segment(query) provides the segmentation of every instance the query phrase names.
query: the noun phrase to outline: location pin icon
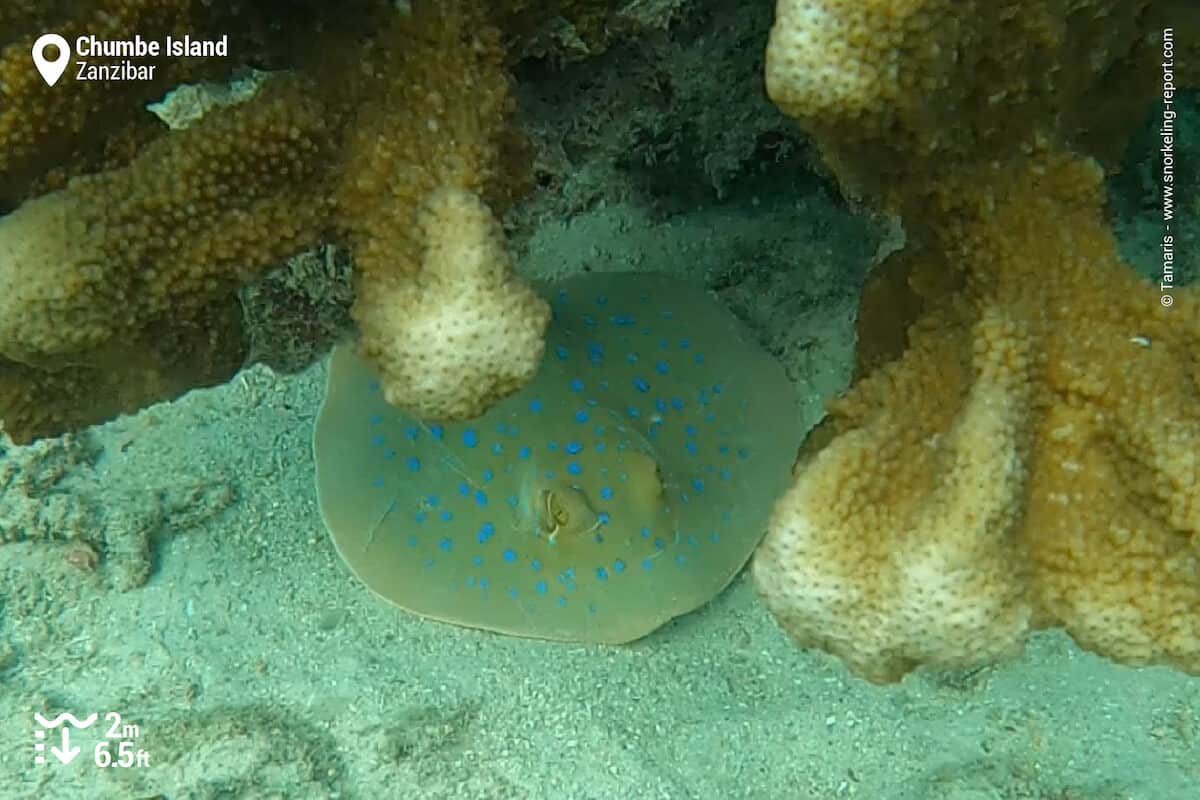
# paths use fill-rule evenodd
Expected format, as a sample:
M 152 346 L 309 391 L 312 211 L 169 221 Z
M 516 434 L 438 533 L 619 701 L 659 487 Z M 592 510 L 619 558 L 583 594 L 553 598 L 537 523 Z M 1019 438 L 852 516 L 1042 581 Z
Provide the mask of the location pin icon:
M 70 49 L 67 40 L 59 34 L 48 33 L 39 37 L 35 42 L 32 48 L 32 55 L 35 66 L 49 86 L 54 86 L 67 68 L 70 57 Z M 58 49 L 58 56 L 52 60 L 46 58 L 45 53 L 46 48 L 52 45 Z

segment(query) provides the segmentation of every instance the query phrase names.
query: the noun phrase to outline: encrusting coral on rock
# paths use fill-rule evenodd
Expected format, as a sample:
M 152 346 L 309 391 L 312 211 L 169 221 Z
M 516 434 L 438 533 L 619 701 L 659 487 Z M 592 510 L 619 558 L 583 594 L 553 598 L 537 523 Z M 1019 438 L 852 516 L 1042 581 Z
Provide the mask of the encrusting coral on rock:
M 1140 119 L 1157 75 L 1154 33 L 1168 4 L 1147 2 L 963 4 L 946 0 L 780 0 L 767 58 L 767 86 L 774 101 L 811 131 L 846 188 L 867 194 L 905 220 L 909 244 L 883 264 L 865 292 L 860 311 L 860 378 L 807 443 L 754 562 L 753 577 L 767 606 L 798 644 L 824 648 L 872 682 L 895 681 L 919 665 L 962 669 L 1018 652 L 1029 630 L 1061 626 L 1083 647 L 1127 664 L 1162 664 L 1200 674 L 1200 289 L 1151 286 L 1120 261 L 1103 213 L 1103 169 L 1080 151 L 1112 155 L 1124 137 L 1114 121 Z
M 387 0 L 357 0 L 347 7 L 273 2 L 212 4 L 191 0 L 76 0 L 49 13 L 22 2 L 0 13 L 0 210 L 17 209 L 0 220 L 0 421 L 18 444 L 97 422 L 232 376 L 246 353 L 235 292 L 284 258 L 331 236 L 349 242 L 357 262 L 355 315 L 362 326 L 364 352 L 380 368 L 390 400 L 429 417 L 460 418 L 478 413 L 528 380 L 540 356 L 548 309 L 513 273 L 498 217 L 528 185 L 528 153 L 512 126 L 506 55 L 498 22 L 520 27 L 504 44 L 518 46 L 556 4 L 518 0 L 490 9 L 480 3 L 415 1 L 402 11 Z M 121 39 L 134 29 L 150 37 L 231 33 L 226 71 L 245 60 L 285 71 L 268 78 L 259 93 L 237 106 L 212 111 L 186 131 L 148 130 L 143 105 L 162 85 L 39 86 L 27 58 L 35 31 L 51 26 Z M 171 79 L 213 77 L 213 62 L 164 60 L 160 74 Z M 597 31 L 609 2 L 580 0 L 557 10 L 583 17 Z M 471 243 L 450 242 L 444 226 L 471 233 Z M 47 121 L 37 111 L 69 105 Z

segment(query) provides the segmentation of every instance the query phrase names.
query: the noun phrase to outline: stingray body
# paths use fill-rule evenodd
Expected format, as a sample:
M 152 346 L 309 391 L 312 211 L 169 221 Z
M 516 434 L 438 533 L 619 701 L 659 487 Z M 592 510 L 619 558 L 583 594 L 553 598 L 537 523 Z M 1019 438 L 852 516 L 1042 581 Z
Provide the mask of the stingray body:
M 317 487 L 322 515 L 342 558 L 371 590 L 405 609 L 437 620 L 516 635 L 558 640 L 613 643 L 629 642 L 710 600 L 738 573 L 761 538 L 773 500 L 784 490 L 801 435 L 794 391 L 779 365 L 754 342 L 742 325 L 703 291 L 662 275 L 628 274 L 581 276 L 546 290 L 554 311 L 542 366 L 531 384 L 471 423 L 426 424 L 387 404 L 370 369 L 348 346 L 336 347 L 329 366 L 327 392 L 315 431 Z

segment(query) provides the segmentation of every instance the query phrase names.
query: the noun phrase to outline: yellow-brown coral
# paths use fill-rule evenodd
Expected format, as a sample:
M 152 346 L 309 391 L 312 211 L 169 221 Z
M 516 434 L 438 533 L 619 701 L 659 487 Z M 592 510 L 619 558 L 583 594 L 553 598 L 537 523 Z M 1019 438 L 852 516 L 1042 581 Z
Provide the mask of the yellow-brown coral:
M 53 18 L 23 4 L 0 13 L 0 80 L 0 211 L 50 185 L 63 187 L 30 200 L 0 222 L 0 420 L 19 443 L 97 421 L 229 377 L 244 353 L 234 292 L 280 259 L 317 242 L 326 232 L 345 235 L 357 258 L 357 317 L 363 328 L 363 348 L 382 370 L 389 399 L 429 416 L 446 418 L 473 415 L 528 380 L 540 358 L 547 307 L 514 275 L 497 216 L 526 185 L 528 155 L 510 123 L 512 106 L 500 33 L 478 3 L 417 1 L 401 12 L 386 0 L 355 0 L 346 8 L 287 3 L 280 25 L 273 24 L 272 3 L 214 5 L 193 0 L 80 0 L 66 5 L 77 11 L 60 29 L 117 37 L 145 22 L 147 36 L 232 30 L 231 54 L 295 69 L 240 106 L 215 112 L 191 130 L 163 134 L 133 158 L 107 158 L 117 137 L 154 85 L 123 93 L 109 84 L 71 85 L 46 99 L 27 57 L 33 29 Z M 319 29 L 325 45 L 298 44 L 297 30 Z M 160 74 L 178 77 L 183 66 L 169 61 Z M 449 234 L 471 233 L 470 247 Z M 527 8 L 516 2 L 498 18 Z
M 1106 157 L 1124 143 L 1128 120 L 1146 110 L 1156 75 L 1152 38 L 1144 35 L 1156 22 L 1164 0 L 1058 0 L 997 3 L 986 0 L 779 0 L 764 69 L 768 94 L 780 109 L 799 120 L 820 144 L 822 155 L 849 190 L 874 195 L 889 207 L 926 194 L 932 187 L 974 165 L 1018 157 L 1048 143 L 1079 144 Z
M 397 24 L 396 41 L 371 68 L 381 75 L 378 103 L 362 114 L 348 144 L 347 164 L 339 193 L 340 219 L 348 234 L 356 259 L 354 315 L 361 329 L 360 350 L 381 372 L 381 386 L 389 402 L 430 420 L 466 419 L 477 415 L 533 378 L 543 352 L 542 334 L 549 319 L 548 305 L 516 277 L 493 206 L 503 210 L 526 180 L 528 161 L 523 142 L 510 125 L 513 108 L 498 30 L 468 4 L 417 3 L 412 18 Z
M 155 40 L 167 35 L 181 36 L 193 29 L 198 20 L 193 15 L 195 0 L 116 0 L 86 10 L 66 22 L 44 4 L 18 0 L 0 16 L 0 162 L 0 211 L 6 210 L 27 191 L 30 184 L 67 159 L 78 160 L 102 148 L 108 136 L 129 122 L 132 115 L 121 110 L 158 97 L 177 80 L 200 74 L 199 61 L 189 70 L 178 60 L 158 65 L 153 80 L 116 82 L 64 80 L 51 88 L 30 68 L 29 53 L 37 34 L 50 29 L 73 41 L 79 35 L 92 35 L 100 39 L 129 39 L 135 34 Z
M 1173 291 L 1169 309 L 1159 288 L 1139 280 L 1119 259 L 1103 217 L 1102 169 L 1068 149 L 1088 139 L 1070 115 L 1050 114 L 1054 101 L 1072 110 L 1124 61 L 1138 62 L 1143 44 L 1123 22 L 1131 4 L 1090 3 L 1068 24 L 1062 3 L 1006 4 L 1003 18 L 974 21 L 940 0 L 863 3 L 782 1 L 772 46 L 800 47 L 788 21 L 822 19 L 813 8 L 839 16 L 874 61 L 845 67 L 854 79 L 835 97 L 819 86 L 789 85 L 779 71 L 767 81 L 774 95 L 812 127 L 840 175 L 906 216 L 910 245 L 884 265 L 920 316 L 903 332 L 904 355 L 872 371 L 834 404 L 818 440 L 798 462 L 793 487 L 780 499 L 753 571 L 764 601 L 799 644 L 826 648 L 871 681 L 893 681 L 918 665 L 967 668 L 1015 651 L 1031 629 L 1061 625 L 1083 646 L 1128 664 L 1161 663 L 1200 673 L 1200 300 L 1195 289 Z M 1014 28 L 1035 36 L 998 71 L 954 73 L 940 59 L 947 49 L 1002 58 Z M 949 109 L 930 108 L 942 98 L 922 91 L 953 83 Z M 1090 35 L 1096 57 L 1083 68 L 1073 56 Z M 774 65 L 800 63 L 798 55 L 775 49 Z M 890 150 L 894 159 L 882 173 L 872 174 L 872 164 Z M 863 301 L 867 316 L 882 307 L 887 297 Z M 1068 60 L 1083 76 L 1060 76 Z M 923 126 L 941 117 L 947 127 Z
M 42 435 L 63 424 L 128 411 L 194 386 L 225 380 L 239 366 L 242 346 L 235 290 L 260 269 L 316 241 L 329 222 L 328 190 L 321 192 L 333 153 L 333 135 L 322 107 L 302 80 L 287 78 L 272 83 L 255 104 L 226 109 L 207 118 L 197 127 L 157 140 L 125 168 L 73 179 L 67 187 L 31 200 L 0 221 L 0 396 L 6 427 L 16 441 Z M 47 407 L 91 409 L 77 420 L 50 413 Z

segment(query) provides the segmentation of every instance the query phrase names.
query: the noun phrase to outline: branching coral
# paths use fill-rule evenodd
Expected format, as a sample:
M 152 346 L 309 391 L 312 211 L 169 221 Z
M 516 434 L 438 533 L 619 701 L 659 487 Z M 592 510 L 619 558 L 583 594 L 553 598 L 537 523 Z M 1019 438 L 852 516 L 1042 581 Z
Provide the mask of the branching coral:
M 527 154 L 513 127 L 500 22 L 518 29 L 509 36 L 517 46 L 556 5 L 518 0 L 490 9 L 476 3 L 417 0 L 400 13 L 386 0 L 360 0 L 335 10 L 323 3 L 236 2 L 216 5 L 196 0 L 66 0 L 48 11 L 20 3 L 0 13 L 0 211 L 26 201 L 0 223 L 0 420 L 14 440 L 25 441 L 104 419 L 227 377 L 239 366 L 244 349 L 233 292 L 282 258 L 328 234 L 346 238 L 357 259 L 355 315 L 362 326 L 364 350 L 381 369 L 389 398 L 428 416 L 448 418 L 476 414 L 529 379 L 541 353 L 547 309 L 513 274 L 498 217 L 527 184 Z M 162 85 L 39 85 L 27 56 L 33 33 L 53 22 L 65 33 L 86 32 L 101 37 L 231 34 L 229 70 L 240 61 L 292 69 L 243 105 L 214 113 L 186 132 L 145 131 L 141 106 Z M 558 9 L 599 31 L 610 2 L 578 0 Z M 212 62 L 162 63 L 165 82 L 212 73 Z M 470 243 L 451 239 L 449 231 L 471 233 Z
M 320 192 L 333 154 L 333 135 L 322 105 L 310 97 L 311 87 L 296 79 L 280 79 L 267 88 L 257 102 L 213 114 L 196 127 L 153 142 L 126 168 L 74 178 L 66 188 L 30 200 L 0 222 L 0 403 L 8 430 L 19 440 L 24 429 L 36 435 L 54 427 L 131 410 L 194 386 L 224 379 L 239 366 L 242 346 L 234 291 L 256 271 L 316 241 L 328 223 L 328 192 Z M 87 409 L 79 419 L 60 409 Z
M 389 401 L 428 419 L 463 419 L 478 415 L 532 378 L 543 353 L 542 335 L 549 318 L 549 307 L 515 276 L 493 208 L 504 209 L 527 181 L 529 159 L 523 141 L 511 127 L 512 104 L 498 32 L 480 14 L 452 8 L 436 14 L 418 4 L 413 20 L 401 22 L 396 32 L 397 46 L 388 48 L 369 67 L 382 76 L 376 105 L 362 113 L 348 142 L 349 153 L 339 194 L 340 220 L 349 233 L 357 264 L 354 314 L 362 330 L 361 351 L 381 370 L 381 385 Z
M 1107 126 L 1119 107 L 1140 108 L 1138 96 L 1101 97 L 1111 84 L 1133 85 L 1152 70 L 1141 29 L 1153 20 L 1151 3 L 1024 3 L 966 9 L 943 0 L 872 2 L 781 0 L 768 54 L 768 88 L 780 106 L 810 127 L 842 181 L 903 214 L 911 238 L 906 249 L 890 258 L 864 297 L 860 330 L 864 378 L 829 408 L 829 417 L 802 454 L 792 487 L 780 500 L 753 568 L 757 587 L 783 627 L 802 645 L 826 648 L 871 681 L 894 681 L 919 664 L 966 668 L 1017 650 L 1031 629 L 1061 625 L 1082 645 L 1127 664 L 1161 663 L 1200 673 L 1200 300 L 1195 289 L 1175 291 L 1171 308 L 1120 261 L 1103 217 L 1103 170 L 1076 149 L 1120 140 L 1120 131 L 1086 125 L 1089 105 Z M 911 309 L 914 318 L 888 317 L 893 308 Z
M 121 0 L 79 9 L 79 13 L 66 21 L 42 3 L 17 1 L 0 17 L 0 143 L 0 211 L 17 203 L 29 189 L 29 185 L 69 160 L 79 165 L 101 157 L 107 138 L 132 124 L 133 115 L 122 110 L 155 98 L 177 81 L 203 73 L 199 64 L 188 70 L 180 59 L 161 64 L 152 81 L 109 82 L 64 80 L 54 87 L 47 86 L 30 66 L 29 54 L 32 43 L 41 31 L 54 30 L 70 40 L 87 33 L 101 39 L 131 39 L 135 34 L 160 40 L 165 35 L 182 36 L 197 24 L 192 7 L 201 5 L 189 0 Z

